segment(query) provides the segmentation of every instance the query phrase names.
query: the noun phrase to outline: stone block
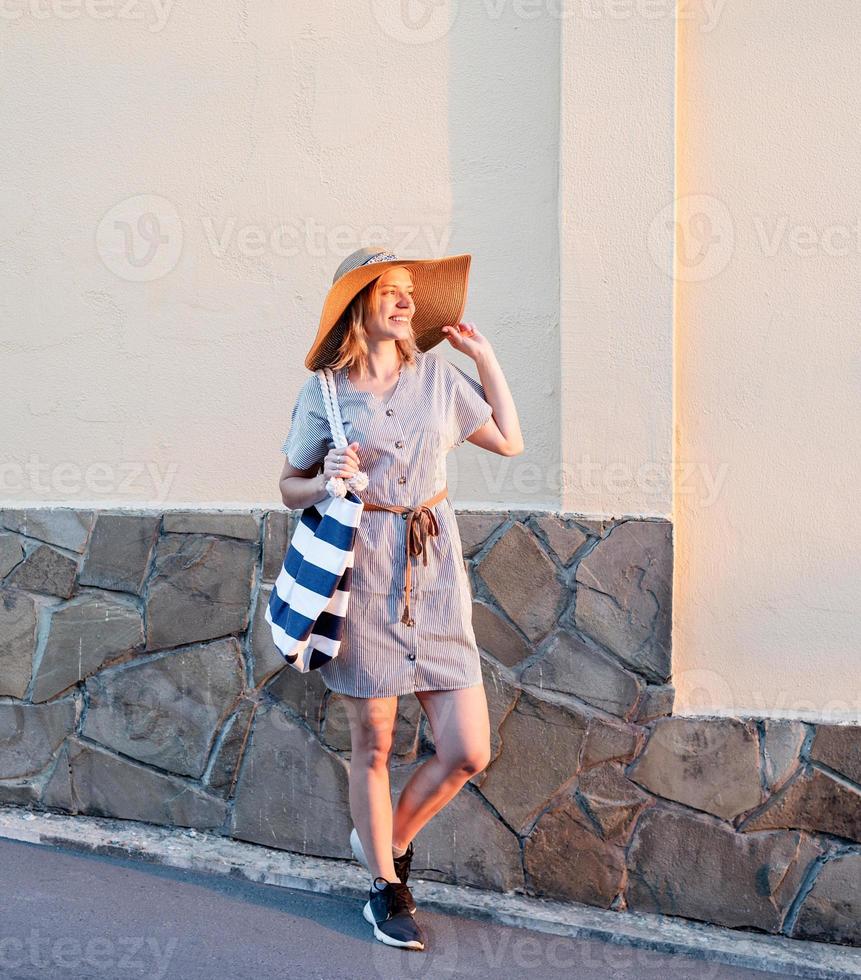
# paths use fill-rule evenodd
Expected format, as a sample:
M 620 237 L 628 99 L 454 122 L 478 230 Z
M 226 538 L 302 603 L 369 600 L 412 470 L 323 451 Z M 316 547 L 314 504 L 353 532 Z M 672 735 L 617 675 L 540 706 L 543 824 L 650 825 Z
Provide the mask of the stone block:
M 799 753 L 805 737 L 806 730 L 804 725 L 799 722 L 780 719 L 766 719 L 763 723 L 763 776 L 766 786 L 773 792 L 781 787 L 799 766 Z
M 576 796 L 583 811 L 598 829 L 600 836 L 607 840 L 622 844 L 627 842 L 634 824 L 641 811 L 651 804 L 652 798 L 626 777 L 619 765 L 608 762 L 582 772 L 576 786 Z
M 417 697 L 413 694 L 408 694 L 398 698 L 392 749 L 392 755 L 402 761 L 407 760 L 411 761 L 416 759 L 418 747 L 418 734 L 423 710 Z
M 157 539 L 160 520 L 156 515 L 98 514 L 79 577 L 80 584 L 141 595 L 150 559 Z
M 591 822 L 580 809 L 575 799 L 569 797 L 543 814 L 524 843 L 523 856 L 527 885 L 532 893 L 539 897 L 555 900 L 580 902 L 608 909 L 623 887 L 626 870 L 624 848 L 599 837 Z
M 665 718 L 657 721 L 643 751 L 629 772 L 630 778 L 656 795 L 673 800 L 729 820 L 761 803 L 763 796 L 759 775 L 759 748 L 755 723 L 729 718 Z
M 564 707 L 536 697 L 523 690 L 514 708 L 506 717 L 500 728 L 502 750 L 487 768 L 480 790 L 511 827 L 520 832 L 543 808 L 549 799 L 561 790 L 577 773 L 579 756 L 588 725 L 587 719 Z
M 238 642 L 231 637 L 211 643 L 170 651 L 158 657 L 102 671 L 85 683 L 89 704 L 82 731 L 84 736 L 125 755 L 166 771 L 195 778 L 203 775 L 216 734 L 233 708 L 244 688 L 244 669 Z
M 0 534 L 0 580 L 4 577 L 23 560 L 25 554 L 24 549 L 18 537 L 11 533 L 4 532 Z
M 21 534 L 67 550 L 83 553 L 95 519 L 95 512 L 87 510 L 77 510 L 69 508 L 33 508 L 31 509 L 7 509 L 2 512 L 2 522 L 4 527 Z
M 495 514 L 463 514 L 457 513 L 456 518 L 464 557 L 468 558 L 475 555 L 494 531 L 503 523 L 504 518 Z
M 143 646 L 143 624 L 140 610 L 132 600 L 105 593 L 86 593 L 64 605 L 56 608 L 51 613 L 45 649 L 37 666 L 33 684 L 32 701 L 44 702 L 84 679 L 110 661 L 126 657 Z
M 621 717 L 627 716 L 639 699 L 643 684 L 635 675 L 573 634 L 560 630 L 551 637 L 541 658 L 527 666 L 519 676 L 522 683 L 573 695 L 588 703 Z
M 487 767 L 471 777 L 469 782 L 480 787 L 486 777 L 489 766 L 502 750 L 502 742 L 500 728 L 505 718 L 513 708 L 519 695 L 519 688 L 509 681 L 507 674 L 492 658 L 482 657 L 481 663 L 483 684 L 487 703 L 490 725 L 490 760 Z
M 635 721 L 640 724 L 644 724 L 659 717 L 664 717 L 672 714 L 674 704 L 675 688 L 669 684 L 646 686 L 636 712 Z
M 573 520 L 589 535 L 600 539 L 606 537 L 620 522 L 610 519 L 597 520 L 585 519 L 578 516 L 574 515 Z
M 321 733 L 321 740 L 324 745 L 337 751 L 350 753 L 351 749 L 351 735 L 348 717 L 344 701 L 344 696 L 336 692 L 329 692 L 321 701 L 323 708 L 322 720 L 319 726 Z
M 819 724 L 816 731 L 810 752 L 811 759 L 818 761 L 847 777 L 855 783 L 861 784 L 861 726 Z
M 634 725 L 593 714 L 589 719 L 586 737 L 582 754 L 581 765 L 584 770 L 608 761 L 630 762 L 639 751 L 645 737 L 645 730 Z
M 770 800 L 765 809 L 744 823 L 741 828 L 744 832 L 776 828 L 794 828 L 835 835 L 854 841 L 861 841 L 861 793 L 856 786 L 821 770 L 807 767 L 790 780 L 781 792 Z
M 232 833 L 236 838 L 300 853 L 325 857 L 351 858 L 349 839 L 352 823 L 349 808 L 348 773 L 346 763 L 334 753 L 326 749 L 302 723 L 292 719 L 276 704 L 258 710 L 250 745 L 246 750 L 235 792 Z
M 38 631 L 39 606 L 33 596 L 13 588 L 0 588 L 0 696 L 9 696 L 20 699 L 24 698 L 30 681 Z
M 253 574 L 258 550 L 256 543 L 214 536 L 178 533 L 165 535 L 158 541 L 154 570 L 148 586 L 146 603 L 147 617 L 146 649 L 151 650 L 204 640 L 244 631 L 248 624 Z
M 77 573 L 77 562 L 50 546 L 42 544 L 31 550 L 21 562 L 15 566 L 5 579 L 5 585 L 62 598 L 70 598 L 75 590 L 75 581 Z
M 277 511 L 273 510 L 265 513 L 263 523 L 262 580 L 266 582 L 274 582 L 280 573 L 287 551 L 292 530 L 292 524 L 289 511 Z
M 475 600 L 472 605 L 472 622 L 478 646 L 506 666 L 515 667 L 532 654 L 532 649 L 517 630 L 512 626 L 491 606 L 481 601 Z
M 822 853 L 814 839 L 793 830 L 749 835 L 734 831 L 729 825 L 711 817 L 660 804 L 646 810 L 639 818 L 628 854 L 629 877 L 626 898 L 629 910 L 681 916 L 735 928 L 742 927 L 777 932 L 812 862 Z
M 796 938 L 861 946 L 861 852 L 841 854 L 824 864 L 814 882 L 812 888 L 803 900 L 792 935 Z
M 224 536 L 249 541 L 257 542 L 259 537 L 259 525 L 256 516 L 251 513 L 232 513 L 200 511 L 169 511 L 164 514 L 163 531 L 173 533 L 198 534 Z
M 241 698 L 238 706 L 223 727 L 223 734 L 215 750 L 215 755 L 206 780 L 208 786 L 215 792 L 222 796 L 229 797 L 233 792 L 245 749 L 250 739 L 251 731 L 259 702 L 246 698 Z
M 477 567 L 478 574 L 498 604 L 531 642 L 538 642 L 548 633 L 561 613 L 568 599 L 568 591 L 559 580 L 556 567 L 543 551 L 534 535 L 520 523 L 514 523 L 496 542 Z
M 669 522 L 630 520 L 616 526 L 577 566 L 575 615 L 578 628 L 655 684 L 669 681 L 671 662 L 672 534 Z
M 320 732 L 323 720 L 324 708 L 324 699 L 328 690 L 318 670 L 301 672 L 285 664 L 282 657 L 282 669 L 265 688 L 271 696 L 298 716 L 315 732 Z
M 553 515 L 542 515 L 534 520 L 543 533 L 550 548 L 563 565 L 568 565 L 578 551 L 589 540 L 589 536 L 579 527 L 573 523 L 566 523 Z
M 261 586 L 258 591 L 251 625 L 250 644 L 252 659 L 253 682 L 255 686 L 269 681 L 278 674 L 275 683 L 280 685 L 286 681 L 288 673 L 297 675 L 301 673 L 288 664 L 274 643 L 271 628 L 264 616 L 270 600 L 272 588 Z
M 68 699 L 47 704 L 0 703 L 0 779 L 22 779 L 40 772 L 50 763 L 66 736 L 74 730 L 76 719 L 76 706 L 73 700 Z
M 39 801 L 40 793 L 37 779 L 12 780 L 0 780 L 0 803 L 6 803 L 21 806 L 26 806 Z
M 220 830 L 225 818 L 227 806 L 225 801 L 210 795 L 182 778 L 158 772 L 136 762 L 116 756 L 107 750 L 72 736 L 61 749 L 62 755 L 43 793 L 43 805 L 74 813 L 143 821 L 162 825 L 192 827 L 202 830 Z

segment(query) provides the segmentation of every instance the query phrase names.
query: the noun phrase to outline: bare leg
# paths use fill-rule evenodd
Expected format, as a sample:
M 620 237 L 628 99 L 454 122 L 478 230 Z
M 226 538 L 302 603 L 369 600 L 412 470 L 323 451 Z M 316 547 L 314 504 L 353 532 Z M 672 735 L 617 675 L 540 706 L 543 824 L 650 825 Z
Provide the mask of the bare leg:
M 351 758 L 349 770 L 349 797 L 351 814 L 372 874 L 393 882 L 399 881 L 393 863 L 392 844 L 392 808 L 388 765 L 396 719 L 397 697 L 373 698 L 356 698 L 344 695 L 338 695 L 343 699 L 351 727 Z
M 446 691 L 415 692 L 430 721 L 436 748 L 435 754 L 413 773 L 400 794 L 394 814 L 392 842 L 397 848 L 405 847 L 429 820 L 447 804 L 470 778 L 488 765 L 490 757 L 490 727 L 484 686 L 480 684 L 469 688 Z

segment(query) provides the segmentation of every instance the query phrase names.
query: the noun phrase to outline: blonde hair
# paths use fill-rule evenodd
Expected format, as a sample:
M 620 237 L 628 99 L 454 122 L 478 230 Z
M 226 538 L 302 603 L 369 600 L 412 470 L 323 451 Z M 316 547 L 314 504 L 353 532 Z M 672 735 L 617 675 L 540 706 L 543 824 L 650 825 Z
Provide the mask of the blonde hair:
M 367 368 L 368 347 L 365 323 L 379 308 L 376 289 L 382 277 L 379 277 L 366 285 L 353 299 L 338 321 L 334 329 L 336 333 L 340 331 L 341 337 L 335 356 L 328 365 L 332 370 L 355 365 L 360 373 L 364 374 Z M 410 335 L 406 340 L 395 340 L 402 364 L 413 365 L 418 349 L 414 332 L 410 324 Z

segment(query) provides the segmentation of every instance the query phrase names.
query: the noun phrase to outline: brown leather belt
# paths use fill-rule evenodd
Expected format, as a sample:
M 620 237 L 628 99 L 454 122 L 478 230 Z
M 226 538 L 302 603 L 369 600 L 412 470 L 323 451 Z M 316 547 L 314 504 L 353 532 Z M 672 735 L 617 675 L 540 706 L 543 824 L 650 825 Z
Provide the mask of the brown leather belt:
M 423 555 L 423 564 L 427 567 L 427 537 L 439 535 L 439 526 L 436 516 L 430 508 L 435 504 L 441 502 L 447 495 L 447 485 L 435 495 L 413 508 L 395 505 L 384 505 L 364 502 L 364 510 L 386 510 L 401 514 L 408 522 L 406 532 L 406 559 L 404 587 L 405 607 L 400 621 L 410 626 L 415 625 L 410 613 L 411 556 Z

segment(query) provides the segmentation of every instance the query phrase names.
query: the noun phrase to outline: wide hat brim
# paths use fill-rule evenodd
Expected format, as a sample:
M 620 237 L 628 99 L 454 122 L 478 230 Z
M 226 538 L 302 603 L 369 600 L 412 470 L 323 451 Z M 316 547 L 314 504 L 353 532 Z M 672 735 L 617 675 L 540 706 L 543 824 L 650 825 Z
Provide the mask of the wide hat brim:
M 425 352 L 446 338 L 441 327 L 460 323 L 466 303 L 471 254 L 461 254 L 437 259 L 397 259 L 377 262 L 356 268 L 341 276 L 332 286 L 324 302 L 317 334 L 305 360 L 305 367 L 314 371 L 333 361 L 337 355 L 346 328 L 338 322 L 354 297 L 367 285 L 392 267 L 404 267 L 410 270 L 413 278 L 415 311 L 412 326 L 418 348 Z

